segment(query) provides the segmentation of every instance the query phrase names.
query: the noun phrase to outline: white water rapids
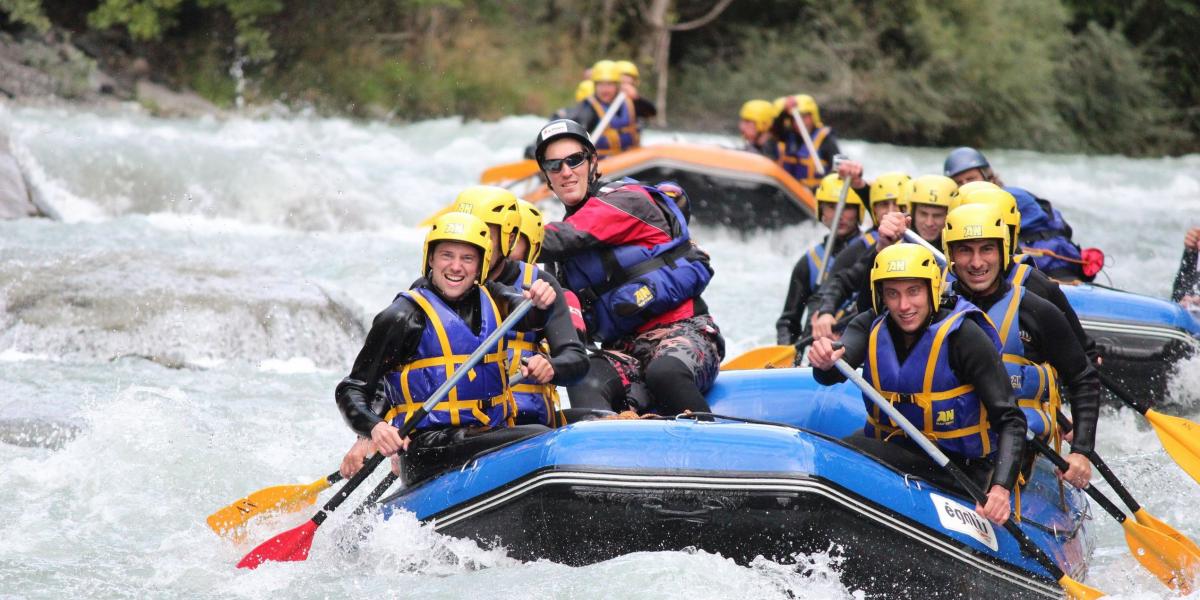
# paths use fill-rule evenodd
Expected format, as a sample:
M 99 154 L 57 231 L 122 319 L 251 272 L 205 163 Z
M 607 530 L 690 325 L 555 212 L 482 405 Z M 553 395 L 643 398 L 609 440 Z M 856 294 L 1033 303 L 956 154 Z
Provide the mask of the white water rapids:
M 761 560 L 747 567 L 703 552 L 637 554 L 582 568 L 514 561 L 499 550 L 436 534 L 408 517 L 377 525 L 354 552 L 339 548 L 337 515 L 321 528 L 309 560 L 241 571 L 232 566 L 252 545 L 219 540 L 203 522 L 208 513 L 262 486 L 312 481 L 334 469 L 353 439 L 334 407 L 332 389 L 349 368 L 372 316 L 416 276 L 424 232 L 415 225 L 494 164 L 516 160 L 542 120 L 520 116 L 489 124 L 448 119 L 395 126 L 304 116 L 159 121 L 137 113 L 0 106 L 0 126 L 38 195 L 64 219 L 0 222 L 0 598 L 400 597 L 585 598 L 854 598 L 838 579 L 836 553 L 796 557 L 797 566 Z M 1106 274 L 1117 287 L 1162 297 L 1168 295 L 1186 226 L 1200 224 L 1200 157 L 1140 159 L 995 151 L 987 153 L 1006 180 L 1055 201 L 1075 228 L 1077 242 L 1100 247 L 1111 257 Z M 705 297 L 728 340 L 730 356 L 772 339 L 793 261 L 823 232 L 808 224 L 748 238 L 723 229 L 699 228 L 696 234 L 718 272 Z M 1151 513 L 1200 540 L 1200 487 L 1176 467 L 1135 412 L 1106 410 L 1100 425 L 1100 451 Z M 1129 556 L 1120 527 L 1094 508 L 1097 551 L 1087 583 L 1123 598 L 1173 597 Z M 866 163 L 869 175 L 900 168 L 916 175 L 939 171 L 946 150 L 845 142 L 843 150 Z M 1200 379 L 1195 362 L 1183 365 L 1172 386 L 1177 403 L 1196 407 Z M 254 526 L 253 543 L 295 526 L 312 514 L 306 511 Z M 733 142 L 720 136 L 683 136 L 690 141 Z M 651 132 L 649 143 L 670 137 Z

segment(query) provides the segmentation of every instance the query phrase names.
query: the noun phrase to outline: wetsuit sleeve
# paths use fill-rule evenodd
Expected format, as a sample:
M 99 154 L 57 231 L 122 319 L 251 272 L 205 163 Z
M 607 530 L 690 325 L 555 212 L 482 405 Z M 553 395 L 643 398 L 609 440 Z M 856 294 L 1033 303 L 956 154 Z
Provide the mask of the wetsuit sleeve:
M 1091 361 L 1095 362 L 1098 352 L 1095 342 L 1084 330 L 1076 313 L 1070 304 L 1058 283 L 1052 280 L 1040 271 L 1033 269 L 1025 281 L 1025 287 L 1036 295 L 1046 300 L 1056 307 L 1065 317 L 1072 334 Z
M 1022 299 L 1021 310 L 1021 326 L 1027 328 L 1025 314 L 1031 315 L 1033 322 L 1027 325 L 1041 355 L 1029 358 L 1036 362 L 1047 361 L 1057 371 L 1060 381 L 1067 387 L 1067 399 L 1070 403 L 1074 433 L 1071 449 L 1074 453 L 1088 454 L 1094 447 L 1100 404 L 1100 382 L 1098 374 L 1092 362 L 1074 340 L 1065 316 L 1054 306 L 1044 299 L 1027 293 Z
M 1174 281 L 1171 300 L 1178 303 L 1185 295 L 1200 295 L 1200 274 L 1197 270 L 1197 260 L 1200 253 L 1194 248 L 1186 248 L 1183 253 L 1177 274 Z
M 564 294 L 558 281 L 551 275 L 543 270 L 539 270 L 538 277 L 551 285 L 557 294 L 553 308 L 543 332 L 544 336 L 550 347 L 550 362 L 555 374 L 551 382 L 556 385 L 565 386 L 574 384 L 587 373 L 589 363 L 584 347 L 571 321 Z
M 868 338 L 871 325 L 876 316 L 873 311 L 867 311 L 856 316 L 847 327 L 840 340 L 846 349 L 843 359 L 853 368 L 858 369 L 864 362 L 868 343 Z M 812 372 L 815 380 L 822 385 L 834 385 L 847 379 L 835 368 L 824 370 L 814 368 Z
M 347 425 L 359 435 L 369 437 L 372 428 L 383 419 L 372 406 L 380 382 L 387 373 L 398 365 L 407 362 L 415 353 L 425 326 L 425 316 L 422 310 L 410 301 L 402 297 L 396 299 L 392 305 L 377 315 L 349 375 L 338 384 L 335 390 L 336 403 Z
M 833 157 L 840 153 L 839 145 L 837 139 L 836 134 L 831 130 L 824 139 L 817 151 L 818 156 L 828 165 L 832 166 Z M 859 196 L 865 199 L 867 196 Z
M 573 110 L 574 120 L 584 127 L 589 132 L 593 130 L 599 123 L 601 116 L 597 115 L 591 104 L 585 99 L 576 105 Z
M 803 255 L 794 266 L 782 313 L 776 323 L 777 335 L 777 344 L 782 345 L 789 345 L 794 343 L 806 325 L 802 321 L 804 308 L 812 292 L 809 286 L 810 277 L 808 261 Z
M 817 292 L 817 314 L 827 314 L 836 315 L 838 310 L 869 278 L 869 273 L 874 261 L 876 251 L 874 246 L 867 247 L 860 244 L 854 244 L 839 254 L 832 267 L 830 274 Z
M 640 119 L 653 117 L 657 115 L 657 109 L 654 103 L 642 97 L 638 97 L 634 102 L 636 116 Z
M 973 320 L 964 319 L 962 324 L 948 338 L 950 367 L 962 382 L 969 382 L 974 386 L 975 392 L 985 408 L 991 429 L 998 437 L 991 485 L 999 485 L 1011 491 L 1016 482 L 1024 448 L 1024 438 L 1027 425 L 1024 414 L 1017 406 L 1006 370 L 1003 366 L 999 354 L 988 335 Z

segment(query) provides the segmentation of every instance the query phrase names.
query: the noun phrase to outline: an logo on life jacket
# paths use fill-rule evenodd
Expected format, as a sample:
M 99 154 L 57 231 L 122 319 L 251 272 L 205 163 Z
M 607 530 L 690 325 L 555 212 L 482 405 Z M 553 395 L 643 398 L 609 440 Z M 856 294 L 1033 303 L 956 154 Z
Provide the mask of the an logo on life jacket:
M 1031 343 L 1032 339 L 1030 335 L 1027 331 L 1023 330 L 1018 331 L 1019 338 L 1022 342 L 1027 343 Z
M 953 423 L 955 418 L 953 409 L 948 410 L 937 411 L 936 424 L 941 425 L 949 425 Z
M 983 225 L 967 225 L 963 227 L 963 238 L 977 238 L 983 236 Z
M 968 536 L 994 551 L 998 550 L 997 539 L 991 523 L 976 513 L 973 508 L 931 492 L 930 497 L 941 524 L 945 529 L 961 533 Z
M 639 308 L 643 307 L 653 299 L 653 292 L 646 286 L 644 285 L 635 291 L 634 296 L 635 302 Z
M 906 270 L 907 260 L 893 260 L 888 262 L 887 272 L 901 272 Z
M 1013 389 L 1021 389 L 1023 386 L 1023 375 L 1016 374 L 1014 375 L 1010 375 L 1010 384 Z

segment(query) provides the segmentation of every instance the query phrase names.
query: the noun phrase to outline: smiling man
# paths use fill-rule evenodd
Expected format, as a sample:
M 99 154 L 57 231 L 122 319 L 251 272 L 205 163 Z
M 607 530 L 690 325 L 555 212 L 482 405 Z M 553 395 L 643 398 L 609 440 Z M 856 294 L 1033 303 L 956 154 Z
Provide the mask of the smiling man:
M 1060 403 L 1058 382 L 1065 384 L 1072 411 L 1074 436 L 1067 460 L 1071 467 L 1062 477 L 1077 487 L 1086 487 L 1091 475 L 1091 464 L 1086 456 L 1094 447 L 1099 408 L 1100 379 L 1063 313 L 1048 301 L 1009 281 L 1005 275 L 1010 266 L 1010 231 L 1000 210 L 992 204 L 969 204 L 954 209 L 947 218 L 943 234 L 944 247 L 956 279 L 953 290 L 986 312 L 998 329 L 1002 345 L 1002 357 L 1019 405 L 1025 413 L 1029 427 L 1046 439 L 1054 433 L 1057 409 Z
M 1002 525 L 1010 514 L 1010 495 L 1019 473 L 1024 444 L 1025 417 L 1014 401 L 1007 374 L 1000 363 L 996 330 L 980 310 L 962 298 L 940 298 L 941 269 L 928 249 L 912 244 L 896 244 L 879 251 L 870 274 L 874 309 L 856 316 L 842 337 L 844 348 L 834 349 L 830 338 L 815 341 L 809 354 L 815 380 L 828 386 L 846 379 L 833 366 L 842 357 L 854 368 L 862 365 L 866 380 L 988 492 L 986 505 L 975 507 L 981 516 Z M 864 396 L 869 412 L 863 433 L 845 441 L 896 466 L 900 470 L 939 481 L 945 477 L 903 432 Z
M 487 279 L 493 244 L 488 225 L 472 215 L 455 212 L 438 217 L 426 238 L 422 266 L 425 282 L 397 296 L 389 307 L 377 315 L 349 375 L 335 388 L 335 400 L 347 424 L 361 437 L 356 447 L 370 443 L 390 457 L 405 449 L 404 480 L 410 484 L 469 458 L 482 450 L 548 431 L 543 425 L 508 426 L 512 401 L 505 375 L 505 354 L 501 343 L 472 369 L 474 376 L 461 380 L 417 426 L 411 438 L 401 438 L 397 430 L 501 322 L 505 315 L 527 296 L 536 306 L 517 327 L 525 331 L 538 331 L 547 320 L 547 309 L 555 304 L 556 294 L 547 281 L 537 280 L 524 293 Z M 362 458 L 354 465 L 355 448 L 343 463 L 343 473 L 357 471 Z
M 715 380 L 724 351 L 724 341 L 700 296 L 713 275 L 708 256 L 693 243 L 679 202 L 686 202 L 686 195 L 676 186 L 651 186 L 625 181 L 600 189 L 597 151 L 583 126 L 571 120 L 558 120 L 543 126 L 535 141 L 535 158 L 567 212 L 564 221 L 546 224 L 542 258 L 557 265 L 560 282 L 581 300 L 589 336 L 603 345 L 591 358 L 589 373 L 581 383 L 568 389 L 572 407 L 672 414 L 709 411 L 704 394 Z

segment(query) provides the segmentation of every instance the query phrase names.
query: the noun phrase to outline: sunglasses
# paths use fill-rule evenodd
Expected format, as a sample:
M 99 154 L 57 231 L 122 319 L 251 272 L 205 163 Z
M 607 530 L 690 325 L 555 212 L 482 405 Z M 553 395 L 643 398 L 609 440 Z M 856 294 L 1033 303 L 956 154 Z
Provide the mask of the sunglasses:
M 568 168 L 573 169 L 579 167 L 588 159 L 589 155 L 586 151 L 580 151 L 559 159 L 542 159 L 541 166 L 543 170 L 551 173 L 560 171 L 563 164 L 566 164 Z

